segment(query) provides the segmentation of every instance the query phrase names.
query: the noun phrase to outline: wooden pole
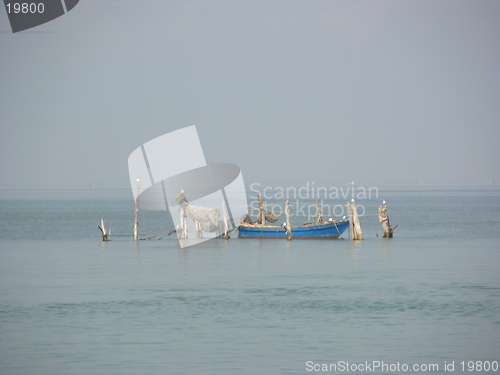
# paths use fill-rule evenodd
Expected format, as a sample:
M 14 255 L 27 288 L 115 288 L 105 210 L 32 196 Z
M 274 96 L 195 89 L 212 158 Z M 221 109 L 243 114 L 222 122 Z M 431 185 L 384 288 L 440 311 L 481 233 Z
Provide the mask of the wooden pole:
M 320 205 L 319 206 L 318 198 L 315 198 L 316 205 L 317 209 L 317 223 L 320 224 L 323 222 L 322 215 L 322 209 Z
M 352 239 L 355 240 L 363 240 L 363 236 L 357 212 L 356 205 L 354 202 L 354 199 L 351 200 L 352 203 L 348 204 L 348 207 L 350 215 L 349 220 L 351 225 L 352 231 Z
M 379 220 L 381 223 L 383 231 L 383 238 L 392 238 L 394 229 L 390 224 L 389 218 L 387 214 L 387 207 L 385 204 L 385 200 L 383 206 L 379 206 Z
M 135 205 L 134 224 L 134 229 L 133 234 L 134 240 L 138 240 L 138 223 L 139 209 L 139 205 L 140 185 L 140 181 L 141 180 L 137 179 L 136 196 Z
M 188 238 L 187 220 L 187 218 L 185 215 L 183 218 L 183 238 L 186 239 Z
M 179 219 L 179 223 L 176 227 L 176 231 L 177 233 L 178 239 L 187 239 L 187 234 L 186 213 L 186 209 L 188 201 L 183 189 L 181 189 L 181 193 L 177 194 L 175 200 L 177 201 L 178 205 Z
M 224 230 L 225 230 L 224 234 L 224 238 L 227 240 L 229 239 L 228 220 L 227 214 L 226 205 L 225 201 L 222 201 L 222 208 L 224 224 Z
M 257 196 L 259 207 L 259 215 L 257 221 L 257 223 L 261 225 L 265 225 L 266 224 L 265 213 L 265 206 L 264 199 L 259 196 Z
M 179 238 L 182 239 L 187 239 L 187 223 L 185 210 L 183 205 L 182 203 L 179 207 L 180 221 L 180 234 Z
M 199 239 L 203 238 L 203 233 L 201 227 L 200 221 L 196 220 L 195 223 L 196 233 L 196 237 Z
M 109 238 L 108 235 L 105 225 L 104 221 L 105 220 L 101 219 L 101 226 L 98 228 L 101 230 L 102 234 L 102 240 L 104 241 L 108 241 Z
M 286 229 L 285 227 L 287 234 L 287 240 L 292 240 L 292 229 L 290 219 L 290 215 L 289 200 L 287 200 L 286 203 L 286 211 L 285 209 L 286 217 Z

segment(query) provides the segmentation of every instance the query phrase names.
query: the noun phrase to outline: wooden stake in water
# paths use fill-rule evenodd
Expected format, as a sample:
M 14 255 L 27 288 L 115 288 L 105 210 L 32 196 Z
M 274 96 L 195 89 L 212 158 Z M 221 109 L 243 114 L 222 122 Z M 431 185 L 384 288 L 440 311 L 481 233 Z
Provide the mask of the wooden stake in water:
M 387 214 L 387 208 L 385 200 L 384 199 L 383 204 L 383 205 L 379 207 L 379 220 L 381 223 L 383 231 L 383 238 L 392 238 L 393 236 L 394 228 L 390 224 L 389 218 Z
M 141 180 L 137 179 L 136 195 L 135 206 L 134 225 L 134 229 L 133 234 L 134 240 L 137 240 L 138 238 L 138 225 L 139 205 L 140 185 L 140 181 Z
M 181 189 L 181 199 L 182 200 L 178 201 L 179 205 L 179 210 L 180 220 L 179 231 L 177 232 L 179 240 L 180 239 L 188 239 L 187 230 L 187 218 L 186 209 L 188 201 L 183 189 Z
M 227 209 L 225 201 L 222 201 L 222 209 L 224 224 L 224 237 L 227 241 L 230 237 L 229 236 L 229 233 Z
M 356 205 L 354 201 L 354 199 L 352 199 L 350 204 L 348 204 L 349 215 L 350 226 L 351 224 L 352 238 L 354 240 L 363 240 L 363 236 L 357 212 Z
M 292 240 L 292 228 L 291 226 L 290 215 L 289 200 L 287 200 L 286 203 L 286 211 L 285 209 L 286 217 L 286 229 L 285 227 L 287 234 L 287 240 Z
M 195 226 L 196 238 L 201 239 L 203 238 L 203 233 L 201 228 L 201 224 L 200 221 L 196 220 L 195 221 Z
M 101 230 L 102 236 L 103 241 L 108 241 L 109 238 L 108 235 L 105 225 L 104 221 L 105 220 L 101 219 L 101 226 L 98 228 Z
M 259 196 L 257 196 L 258 203 L 259 207 L 259 214 L 257 220 L 257 224 L 260 225 L 266 225 L 266 221 L 265 216 L 266 218 L 265 210 L 265 206 L 264 199 Z
M 320 224 L 323 222 L 322 209 L 320 205 L 319 206 L 318 198 L 315 198 L 316 205 L 317 209 L 317 223 Z

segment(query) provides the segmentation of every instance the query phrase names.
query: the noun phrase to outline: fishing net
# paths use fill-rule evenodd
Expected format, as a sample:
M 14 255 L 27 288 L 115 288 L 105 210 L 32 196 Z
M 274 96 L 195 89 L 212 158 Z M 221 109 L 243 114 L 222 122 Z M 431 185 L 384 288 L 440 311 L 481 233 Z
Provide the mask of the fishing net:
M 280 215 L 272 212 L 270 211 L 266 211 L 265 213 L 265 217 L 266 221 L 271 222 L 269 223 L 273 223 L 275 222 L 279 219 Z
M 213 208 L 191 205 L 189 205 L 188 200 L 183 191 L 176 196 L 176 201 L 181 205 L 185 205 L 185 210 L 186 216 L 190 218 L 195 221 L 199 222 L 201 229 L 206 232 L 215 232 L 218 228 L 219 216 L 219 212 L 218 208 Z
M 219 216 L 219 212 L 217 208 L 213 208 L 203 207 L 199 206 L 187 205 L 186 210 L 186 215 L 190 218 L 194 220 L 199 222 L 202 230 L 206 232 L 213 232 L 217 230 L 218 226 Z

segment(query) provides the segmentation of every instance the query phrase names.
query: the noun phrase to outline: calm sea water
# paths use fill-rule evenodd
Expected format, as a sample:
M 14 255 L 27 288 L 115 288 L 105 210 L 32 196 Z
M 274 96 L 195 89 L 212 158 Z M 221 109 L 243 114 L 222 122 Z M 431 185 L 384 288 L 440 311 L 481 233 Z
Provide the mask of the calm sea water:
M 362 364 L 379 361 L 394 367 L 331 373 L 406 373 L 394 369 L 395 365 L 438 365 L 438 373 L 449 373 L 444 366 L 454 364 L 454 373 L 479 373 L 485 371 L 462 371 L 461 362 L 476 361 L 491 362 L 500 360 L 500 189 L 485 189 L 380 189 L 379 199 L 361 201 L 369 215 L 360 218 L 366 240 L 355 242 L 348 239 L 330 240 L 214 240 L 180 250 L 176 239 L 136 242 L 129 240 L 101 242 L 98 227 L 101 216 L 112 223 L 113 232 L 131 233 L 133 220 L 133 204 L 130 191 L 0 191 L 0 374 L 311 374 L 315 364 Z M 399 225 L 391 241 L 375 236 L 381 232 L 376 212 L 382 198 L 387 200 L 392 224 Z M 164 212 L 141 212 L 141 232 L 163 229 L 167 220 Z

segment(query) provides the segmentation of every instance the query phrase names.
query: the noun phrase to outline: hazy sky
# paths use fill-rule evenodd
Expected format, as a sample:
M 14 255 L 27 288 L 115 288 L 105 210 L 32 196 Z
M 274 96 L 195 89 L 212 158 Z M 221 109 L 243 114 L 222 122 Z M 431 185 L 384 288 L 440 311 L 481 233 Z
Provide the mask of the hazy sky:
M 490 179 L 500 183 L 500 1 L 266 1 L 81 1 L 71 12 L 47 24 L 16 34 L 11 32 L 4 6 L 0 11 L 0 188 L 57 187 L 129 187 L 127 158 L 134 149 L 157 136 L 190 125 L 196 125 L 208 161 L 234 163 L 241 167 L 246 183 L 263 182 L 284 186 L 314 181 L 318 184 L 345 184 L 350 181 L 366 185 L 410 184 L 417 178 L 429 184 L 483 184 Z

